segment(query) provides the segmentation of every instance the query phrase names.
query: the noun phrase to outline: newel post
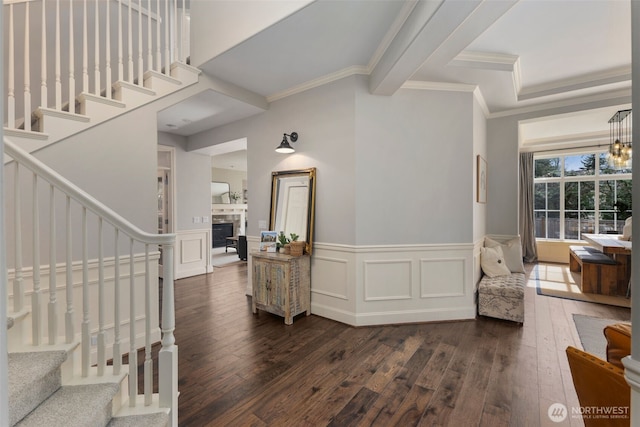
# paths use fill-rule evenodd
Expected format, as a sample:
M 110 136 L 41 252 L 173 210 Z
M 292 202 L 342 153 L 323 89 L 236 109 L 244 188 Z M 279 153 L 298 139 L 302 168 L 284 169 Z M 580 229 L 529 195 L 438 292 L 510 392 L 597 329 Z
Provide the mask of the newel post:
M 172 243 L 163 245 L 163 256 L 162 317 L 161 328 L 162 334 L 161 349 L 159 353 L 159 401 L 160 407 L 166 408 L 170 408 L 170 426 L 177 427 L 178 421 L 178 348 L 175 344 L 174 332 L 175 328 L 174 278 L 174 240 Z

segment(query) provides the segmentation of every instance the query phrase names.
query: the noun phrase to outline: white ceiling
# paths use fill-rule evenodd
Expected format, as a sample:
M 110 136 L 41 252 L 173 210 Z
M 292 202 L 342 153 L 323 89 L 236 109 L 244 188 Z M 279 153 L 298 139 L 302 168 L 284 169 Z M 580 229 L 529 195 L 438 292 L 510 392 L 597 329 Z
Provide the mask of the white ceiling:
M 400 0 L 318 0 L 290 16 L 200 66 L 204 73 L 260 95 L 271 101 L 351 73 L 368 74 L 385 89 L 397 90 L 402 83 L 430 87 L 458 85 L 477 86 L 486 106 L 486 114 L 491 117 L 539 109 L 554 103 L 569 105 L 585 98 L 596 101 L 630 94 L 631 76 L 631 47 L 630 0 L 454 0 L 417 2 Z M 160 113 L 160 130 L 176 133 L 186 136 L 258 113 L 262 110 L 226 95 L 208 91 Z M 550 141 L 569 135 L 602 133 L 608 130 L 608 118 L 621 106 L 524 123 L 521 127 L 521 139 L 525 141 Z M 166 128 L 167 123 L 177 125 L 176 129 Z

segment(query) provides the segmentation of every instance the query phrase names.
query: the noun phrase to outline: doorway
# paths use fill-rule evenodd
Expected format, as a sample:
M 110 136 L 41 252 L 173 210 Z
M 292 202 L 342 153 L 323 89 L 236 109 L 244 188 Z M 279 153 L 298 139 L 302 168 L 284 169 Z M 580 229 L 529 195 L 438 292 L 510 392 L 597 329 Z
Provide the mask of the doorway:
M 175 148 L 166 146 L 159 145 L 157 151 L 157 233 L 162 234 L 173 233 L 175 229 Z M 159 276 L 163 277 L 163 266 L 162 249 L 160 249 L 161 254 L 159 262 Z

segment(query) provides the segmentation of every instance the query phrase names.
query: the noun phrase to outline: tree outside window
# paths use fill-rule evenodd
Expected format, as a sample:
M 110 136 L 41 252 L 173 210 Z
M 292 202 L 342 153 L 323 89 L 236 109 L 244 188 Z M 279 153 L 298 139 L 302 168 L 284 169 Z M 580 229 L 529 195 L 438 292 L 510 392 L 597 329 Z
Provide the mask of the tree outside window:
M 534 214 L 537 238 L 554 239 L 581 239 L 582 233 L 621 233 L 624 222 L 631 214 L 632 199 L 631 194 L 632 184 L 630 170 L 618 170 L 610 167 L 605 153 L 585 153 L 581 154 L 569 154 L 560 156 L 535 158 L 534 165 Z

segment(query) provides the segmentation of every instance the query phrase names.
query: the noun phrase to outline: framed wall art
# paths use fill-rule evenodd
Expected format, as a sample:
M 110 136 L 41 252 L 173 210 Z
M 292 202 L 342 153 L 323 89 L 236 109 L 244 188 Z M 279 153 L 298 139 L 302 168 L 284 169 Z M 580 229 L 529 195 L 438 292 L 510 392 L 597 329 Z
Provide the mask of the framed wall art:
M 477 154 L 477 203 L 487 203 L 487 163 L 485 159 L 481 156 Z

